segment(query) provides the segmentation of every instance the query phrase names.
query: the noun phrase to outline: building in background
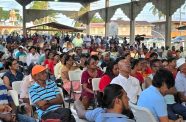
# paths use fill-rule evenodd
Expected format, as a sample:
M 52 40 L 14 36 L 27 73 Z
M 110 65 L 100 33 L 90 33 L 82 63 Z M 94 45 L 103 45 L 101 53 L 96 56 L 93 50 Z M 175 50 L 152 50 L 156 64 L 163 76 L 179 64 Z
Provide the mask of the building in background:
M 118 20 L 114 20 L 110 22 L 109 31 L 109 36 L 113 36 L 117 35 L 121 37 L 130 37 L 130 21 Z M 141 35 L 145 34 L 147 38 L 151 38 L 152 36 L 152 30 L 154 25 L 146 21 L 136 21 L 135 34 Z M 105 23 L 90 23 L 90 35 L 95 35 L 104 36 L 105 34 Z
M 161 34 L 156 33 L 153 32 L 152 34 L 154 35 L 152 36 L 158 38 L 162 35 L 159 35 L 162 34 L 165 38 L 165 27 L 166 21 L 158 21 L 150 23 L 154 25 L 153 28 L 153 30 L 156 32 L 158 32 Z M 171 35 L 171 37 L 174 38 L 178 36 L 186 36 L 186 30 L 184 31 L 180 31 L 176 28 L 180 27 L 180 21 L 172 21 L 172 26 L 171 24 L 172 27 L 171 32 L 172 30 Z M 182 21 L 181 24 L 182 26 L 186 25 L 186 21 Z
M 19 17 L 21 17 L 16 13 L 18 12 L 14 10 L 10 10 L 9 13 L 9 17 L 5 20 L 0 20 L 0 35 L 10 34 L 11 33 L 16 31 L 17 32 L 21 32 L 22 28 L 21 22 Z

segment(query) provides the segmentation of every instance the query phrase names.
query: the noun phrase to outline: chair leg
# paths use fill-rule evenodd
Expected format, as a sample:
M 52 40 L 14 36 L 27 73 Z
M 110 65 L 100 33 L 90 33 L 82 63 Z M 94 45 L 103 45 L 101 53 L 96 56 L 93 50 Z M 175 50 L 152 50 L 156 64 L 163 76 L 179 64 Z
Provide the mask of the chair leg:
M 97 107 L 97 103 L 96 94 L 94 90 L 94 101 L 95 107 Z

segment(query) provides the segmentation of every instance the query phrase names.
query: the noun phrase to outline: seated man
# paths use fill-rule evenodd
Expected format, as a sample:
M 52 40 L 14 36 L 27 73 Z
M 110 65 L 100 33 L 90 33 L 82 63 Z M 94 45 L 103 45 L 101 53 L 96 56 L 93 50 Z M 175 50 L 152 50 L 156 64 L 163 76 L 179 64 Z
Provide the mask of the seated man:
M 181 101 L 185 107 L 186 105 L 186 86 L 185 88 L 186 84 L 186 62 L 185 58 L 181 58 L 177 60 L 176 64 L 179 71 L 176 76 L 175 83 L 176 90 L 178 91 Z
M 80 118 L 85 119 L 91 122 L 128 122 L 134 122 L 133 120 L 127 119 L 129 118 L 121 113 L 129 109 L 129 105 L 128 103 L 129 99 L 127 96 L 127 94 L 121 86 L 116 84 L 109 84 L 104 90 L 103 101 L 104 99 L 102 106 L 104 108 L 97 108 L 93 110 L 87 111 L 86 111 L 84 106 L 83 105 L 80 101 L 76 101 L 75 104 L 75 108 L 79 117 Z
M 29 93 L 31 98 L 32 104 L 33 102 L 36 106 L 36 110 L 38 115 L 38 118 L 43 120 L 50 119 L 59 119 L 65 122 L 71 121 L 69 122 L 71 122 L 75 121 L 74 117 L 71 115 L 71 111 L 68 109 L 62 108 L 61 106 L 63 102 L 63 100 L 58 88 L 55 82 L 47 79 L 47 75 L 46 68 L 43 66 L 39 65 L 35 65 L 32 69 L 32 76 L 35 82 L 29 89 Z
M 175 82 L 174 83 L 174 78 L 171 72 L 167 70 L 163 69 L 161 69 L 157 71 L 153 78 L 152 85 L 150 86 L 142 92 L 139 98 L 137 105 L 149 109 L 157 121 L 162 122 L 168 122 L 167 106 L 166 104 L 163 96 L 166 95 L 166 94 L 168 90 L 169 89 L 174 86 Z
M 27 115 L 19 114 L 16 113 L 16 107 L 13 102 L 11 97 L 8 94 L 6 86 L 2 84 L 0 84 L 0 120 L 2 120 L 6 122 L 11 120 L 11 122 L 15 122 L 13 121 L 18 120 L 18 122 L 36 122 L 36 120 L 35 119 L 28 116 Z

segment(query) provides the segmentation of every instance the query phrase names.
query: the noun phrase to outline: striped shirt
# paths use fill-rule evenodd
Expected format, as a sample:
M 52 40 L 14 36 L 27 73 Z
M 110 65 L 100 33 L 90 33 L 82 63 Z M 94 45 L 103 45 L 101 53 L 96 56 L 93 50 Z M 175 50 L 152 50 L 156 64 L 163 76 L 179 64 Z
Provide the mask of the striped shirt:
M 48 100 L 55 99 L 58 94 L 60 94 L 60 92 L 55 82 L 51 81 L 46 80 L 48 81 L 46 81 L 46 86 L 45 88 L 40 86 L 39 84 L 35 82 L 29 89 L 29 94 L 31 98 L 32 103 L 35 103 L 42 100 Z M 37 107 L 36 108 L 36 109 L 39 119 L 41 119 L 42 115 L 46 114 L 47 112 L 55 110 L 61 107 L 61 105 L 51 105 L 51 106 L 47 108 L 47 109 L 43 111 L 43 110 Z
M 1 84 L 0 85 L 0 104 L 10 104 L 8 103 L 13 101 L 12 100 L 11 96 L 8 95 L 7 89 L 5 85 Z

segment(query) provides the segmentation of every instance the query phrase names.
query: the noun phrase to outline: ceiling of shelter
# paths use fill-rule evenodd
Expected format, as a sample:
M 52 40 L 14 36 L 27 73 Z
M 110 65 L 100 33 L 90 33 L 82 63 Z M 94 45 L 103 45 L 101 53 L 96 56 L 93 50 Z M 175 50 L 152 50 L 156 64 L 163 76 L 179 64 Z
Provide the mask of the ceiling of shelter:
M 97 1 L 100 1 L 98 0 L 16 0 L 19 4 L 23 5 L 27 5 L 33 1 L 49 1 L 53 2 L 51 1 L 58 2 L 71 2 L 84 4 L 85 3 L 89 3 Z

